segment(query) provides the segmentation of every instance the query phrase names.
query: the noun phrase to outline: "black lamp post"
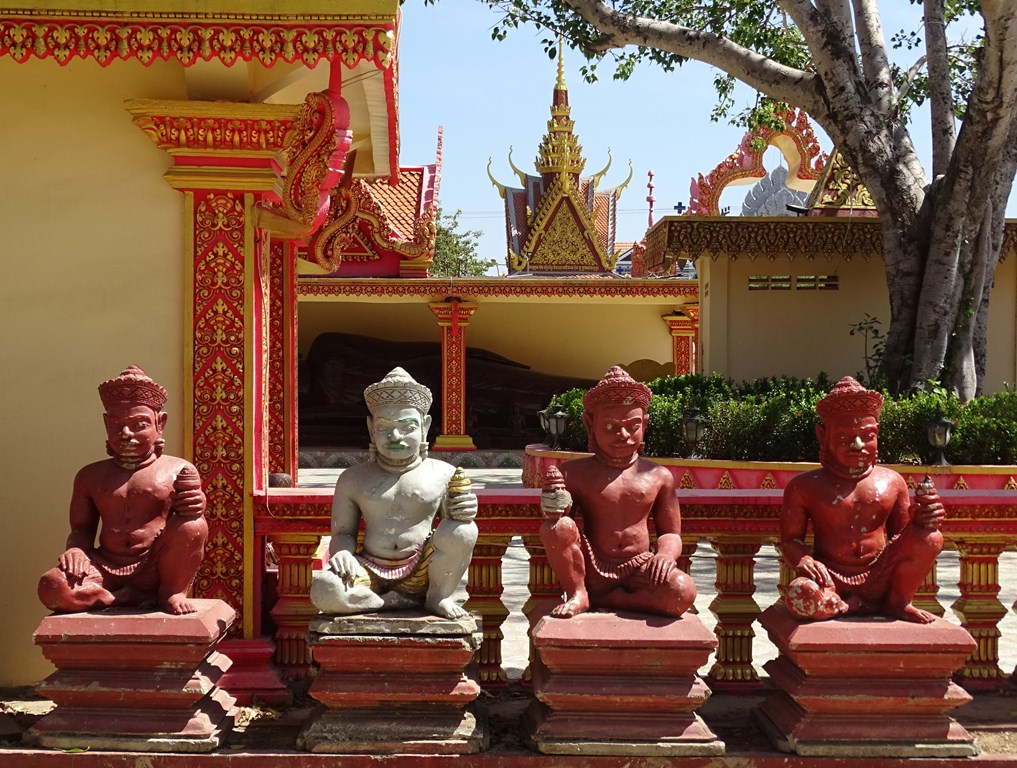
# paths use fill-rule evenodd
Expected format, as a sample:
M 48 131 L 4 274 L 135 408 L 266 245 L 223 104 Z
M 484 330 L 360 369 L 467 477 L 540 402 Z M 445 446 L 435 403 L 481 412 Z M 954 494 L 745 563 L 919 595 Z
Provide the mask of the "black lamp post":
M 560 440 L 565 431 L 568 420 L 568 416 L 560 407 L 553 413 L 548 416 L 549 430 L 552 439 L 551 446 L 552 450 L 560 450 Z
M 568 415 L 559 407 L 552 414 L 550 406 L 538 412 L 541 426 L 545 433 L 546 439 L 550 446 L 551 450 L 560 450 L 560 440 L 566 428 L 568 420 Z
M 708 423 L 706 418 L 702 416 L 698 408 L 692 407 L 682 419 L 682 427 L 684 440 L 689 444 L 691 451 L 689 458 L 697 458 L 696 453 L 697 447 L 703 436 Z
M 938 457 L 934 464 L 942 466 L 949 464 L 945 459 L 944 451 L 950 440 L 952 427 L 955 425 L 953 421 L 945 417 L 941 407 L 937 406 L 935 418 L 927 424 L 927 435 L 930 445 L 937 450 Z

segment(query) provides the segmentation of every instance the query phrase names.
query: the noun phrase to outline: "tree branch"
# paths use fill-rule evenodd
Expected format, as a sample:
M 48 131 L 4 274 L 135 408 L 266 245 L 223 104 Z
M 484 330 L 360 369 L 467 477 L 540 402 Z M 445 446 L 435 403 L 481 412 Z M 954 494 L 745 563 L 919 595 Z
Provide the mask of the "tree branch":
M 864 79 L 871 101 L 872 106 L 885 115 L 889 115 L 893 107 L 893 87 L 884 34 L 875 0 L 853 0 L 857 33 L 862 62 Z
M 950 77 L 944 5 L 944 0 L 924 0 L 924 24 L 928 67 L 931 116 L 931 133 L 933 153 L 932 164 L 932 176 L 936 177 L 946 172 L 956 139 L 954 122 L 953 99 Z
M 772 98 L 797 105 L 812 114 L 824 111 L 816 76 L 812 73 L 782 64 L 720 36 L 671 23 L 618 12 L 604 0 L 566 0 L 567 4 L 603 35 L 599 40 L 594 42 L 590 49 L 601 53 L 628 45 L 644 46 L 694 59 L 716 67 Z

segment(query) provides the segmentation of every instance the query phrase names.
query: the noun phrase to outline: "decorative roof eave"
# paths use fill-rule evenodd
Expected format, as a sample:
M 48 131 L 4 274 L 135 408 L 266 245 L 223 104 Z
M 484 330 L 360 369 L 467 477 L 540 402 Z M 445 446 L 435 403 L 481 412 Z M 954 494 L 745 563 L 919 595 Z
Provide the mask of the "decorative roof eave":
M 398 0 L 348 0 L 339 6 L 328 0 L 290 0 L 285 5 L 272 0 L 204 0 L 187 11 L 169 8 L 165 0 L 134 0 L 114 5 L 96 0 L 35 0 L 30 7 L 0 7 L 0 53 L 22 63 L 30 58 L 52 58 L 64 65 L 74 58 L 92 59 L 104 66 L 115 60 L 136 59 L 147 65 L 158 59 L 176 60 L 185 65 L 216 59 L 229 66 L 238 60 L 257 60 L 267 67 L 281 61 L 314 65 L 323 59 L 353 67 L 362 60 L 372 61 L 380 70 L 393 66 L 398 12 Z
M 779 259 L 812 261 L 817 258 L 850 260 L 858 256 L 866 260 L 883 257 L 881 227 L 879 218 L 807 217 L 778 217 L 772 218 L 671 216 L 662 218 L 647 232 L 644 262 L 648 271 L 658 273 L 667 272 L 676 260 L 695 260 L 701 257 L 756 260 L 762 257 L 772 262 Z M 1010 256 L 1017 257 L 1017 220 L 1012 219 L 1005 222 L 1000 254 L 1000 262 Z
M 421 301 L 435 301 L 447 296 L 458 296 L 465 300 L 482 299 L 507 302 L 543 302 L 559 300 L 569 304 L 577 300 L 611 303 L 621 300 L 646 303 L 671 302 L 681 299 L 694 299 L 699 297 L 698 280 L 654 279 L 603 279 L 597 276 L 512 278 L 498 277 L 475 278 L 377 279 L 300 276 L 297 281 L 297 296 L 311 300 L 365 301 L 417 299 Z
M 115 4 L 98 0 L 33 0 L 32 7 L 0 5 L 0 56 L 8 56 L 21 64 L 31 58 L 52 58 L 64 66 L 75 58 L 92 59 L 105 67 L 115 60 L 137 60 L 147 66 L 158 60 L 176 60 L 186 68 L 200 61 L 218 60 L 228 67 L 239 61 L 258 62 L 266 68 L 281 62 L 299 62 L 310 68 L 326 59 L 336 72 L 368 61 L 383 72 L 383 97 L 387 119 L 373 124 L 388 135 L 376 137 L 379 168 L 386 168 L 391 176 L 398 172 L 398 68 L 396 58 L 399 11 L 399 0 L 346 0 L 339 6 L 331 0 L 289 0 L 284 4 L 274 0 L 202 0 L 183 11 L 165 0 L 124 0 Z
M 882 258 L 882 232 L 879 219 L 804 217 L 737 217 L 669 216 L 658 221 L 647 235 L 647 251 L 645 262 L 649 271 L 657 271 L 679 259 L 695 260 L 701 257 L 756 260 L 762 258 L 772 261 L 779 259 L 812 261 L 817 258 L 842 260 Z
M 342 262 L 344 252 L 357 238 L 370 248 L 374 259 L 393 254 L 402 260 L 417 260 L 428 263 L 433 260 L 436 232 L 436 208 L 433 203 L 424 210 L 415 223 L 412 239 L 402 237 L 395 232 L 384 211 L 364 180 L 356 179 L 349 183 L 343 182 L 332 191 L 331 202 L 324 224 L 311 238 L 308 245 L 308 259 L 329 271 L 338 270 Z

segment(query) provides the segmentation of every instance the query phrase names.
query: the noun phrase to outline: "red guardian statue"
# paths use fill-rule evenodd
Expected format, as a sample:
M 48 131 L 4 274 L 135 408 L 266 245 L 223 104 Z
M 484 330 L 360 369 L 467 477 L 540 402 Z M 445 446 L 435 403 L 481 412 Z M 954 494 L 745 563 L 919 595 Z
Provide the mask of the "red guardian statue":
M 156 605 L 169 614 L 184 614 L 196 611 L 186 594 L 202 560 L 208 528 L 204 515 L 206 500 L 196 468 L 185 460 L 163 454 L 166 390 L 133 365 L 99 386 L 110 458 L 85 466 L 75 476 L 69 514 L 71 531 L 57 567 L 44 574 L 39 583 L 39 598 L 48 609 L 63 612 L 85 611 L 96 607 Z
M 693 580 L 676 565 L 682 549 L 679 506 L 673 476 L 666 468 L 641 457 L 651 392 L 644 384 L 635 381 L 621 367 L 614 367 L 585 395 L 583 420 L 594 456 L 566 461 L 561 467 L 561 480 L 552 474 L 540 501 L 544 518 L 539 533 L 551 566 L 565 591 L 564 602 L 552 609 L 551 616 L 566 618 L 594 609 L 622 610 L 678 617 L 690 607 L 697 595 Z M 655 550 L 651 550 L 649 520 L 652 516 L 657 536 Z M 575 518 L 583 520 L 581 532 Z
M 868 390 L 851 377 L 844 377 L 817 405 L 821 468 L 798 475 L 789 482 L 784 492 L 781 525 L 782 558 L 798 574 L 785 591 L 784 603 L 796 617 L 804 619 L 827 619 L 842 615 L 876 614 L 917 623 L 930 623 L 935 616 L 912 605 L 914 595 L 927 576 L 943 546 L 942 525 L 945 510 L 928 478 L 916 492 L 916 502 L 911 504 L 906 483 L 897 472 L 877 465 L 878 420 L 884 400 L 880 393 Z M 815 540 L 811 553 L 804 541 L 810 522 Z

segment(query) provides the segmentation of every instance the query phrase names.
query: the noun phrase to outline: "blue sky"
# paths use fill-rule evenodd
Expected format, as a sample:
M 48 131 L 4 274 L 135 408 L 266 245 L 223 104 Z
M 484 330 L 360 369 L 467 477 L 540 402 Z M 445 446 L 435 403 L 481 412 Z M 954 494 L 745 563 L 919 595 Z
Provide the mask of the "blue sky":
M 494 178 L 510 185 L 516 180 L 506 159 L 511 146 L 516 166 L 531 173 L 541 137 L 545 134 L 557 66 L 545 54 L 537 31 L 523 27 L 500 43 L 490 39 L 496 13 L 477 0 L 440 0 L 435 6 L 424 6 L 423 0 L 408 0 L 404 3 L 400 58 L 400 106 L 401 164 L 408 165 L 433 163 L 438 125 L 445 126 L 440 203 L 445 211 L 462 210 L 461 225 L 485 232 L 480 241 L 480 255 L 503 264 L 506 249 L 502 201 L 485 172 L 489 157 Z M 625 181 L 630 160 L 635 172 L 619 203 L 618 241 L 639 240 L 647 226 L 647 170 L 654 170 L 655 216 L 670 214 L 677 203 L 688 204 L 690 180 L 699 173 L 706 174 L 737 148 L 744 130 L 724 123 L 712 123 L 708 118 L 715 101 L 712 69 L 692 61 L 671 74 L 650 66 L 639 67 L 627 82 L 613 81 L 609 62 L 601 65 L 601 81 L 585 84 L 579 71 L 584 59 L 577 52 L 565 50 L 565 73 L 575 127 L 587 161 L 585 173 L 597 172 L 606 164 L 610 147 L 614 162 L 600 186 L 613 187 Z M 914 10 L 892 1 L 883 15 L 887 36 L 902 23 L 914 24 Z M 748 187 L 730 188 L 722 200 L 736 213 Z M 917 123 L 912 134 L 923 159 L 927 158 L 928 130 Z M 831 143 L 817 127 L 817 135 L 824 151 L 831 150 Z M 768 169 L 779 161 L 779 153 L 771 148 L 767 157 Z M 1009 216 L 1017 216 L 1017 202 L 1011 194 Z

